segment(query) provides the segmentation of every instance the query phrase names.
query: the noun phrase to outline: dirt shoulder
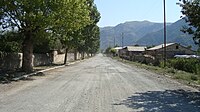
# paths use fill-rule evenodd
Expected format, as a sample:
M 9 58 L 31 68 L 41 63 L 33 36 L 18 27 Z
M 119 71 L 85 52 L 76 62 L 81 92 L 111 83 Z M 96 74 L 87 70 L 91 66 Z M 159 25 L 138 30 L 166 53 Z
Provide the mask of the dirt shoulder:
M 176 70 L 172 68 L 162 68 L 158 66 L 148 65 L 140 63 L 127 60 L 122 60 L 121 58 L 117 57 L 112 57 L 112 59 L 116 60 L 125 64 L 129 64 L 128 65 L 143 69 L 156 73 L 156 74 L 165 76 L 177 81 L 181 83 L 195 88 L 199 90 L 200 90 L 200 76 L 190 73 L 179 70 Z

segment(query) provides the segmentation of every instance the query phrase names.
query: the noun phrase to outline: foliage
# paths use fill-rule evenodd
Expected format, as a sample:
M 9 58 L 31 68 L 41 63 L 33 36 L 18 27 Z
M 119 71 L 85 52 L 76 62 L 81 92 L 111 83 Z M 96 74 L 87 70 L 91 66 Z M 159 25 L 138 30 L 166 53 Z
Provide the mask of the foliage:
M 191 75 L 191 80 L 196 81 L 198 80 L 198 77 L 194 75 Z
M 116 56 L 117 50 L 111 47 L 108 47 L 105 51 L 104 53 L 108 55 L 112 55 L 114 58 Z
M 94 53 L 98 52 L 99 48 L 100 40 L 100 31 L 98 26 L 97 25 L 98 21 L 99 23 L 100 18 L 100 14 L 97 9 L 96 5 L 95 5 L 93 0 L 88 0 L 88 2 L 87 2 L 89 5 L 91 11 L 90 14 L 90 20 L 91 20 L 90 24 L 89 24 L 77 32 L 78 36 L 75 37 L 79 37 L 78 41 L 72 41 L 74 42 L 72 43 L 77 42 L 78 46 L 72 46 L 80 52 L 85 52 Z M 76 45 L 75 43 L 74 45 Z
M 200 55 L 200 47 L 197 51 L 197 54 Z
M 175 69 L 181 70 L 192 73 L 199 74 L 200 74 L 200 60 L 191 58 L 192 59 L 178 58 L 176 59 L 174 59 L 168 60 L 167 65 L 169 67 L 173 67 Z
M 21 46 L 22 40 L 20 38 L 19 34 L 16 32 L 5 32 L 5 33 L 0 35 L 0 51 L 5 52 L 21 52 Z
M 70 42 L 71 38 L 68 34 L 70 32 L 74 32 L 90 24 L 90 7 L 87 0 L 32 0 L 0 0 L 0 27 L 3 28 L 3 32 L 10 30 L 16 31 L 20 34 L 22 41 L 23 60 L 22 67 L 24 71 L 32 71 L 32 67 L 31 63 L 32 61 L 33 45 L 37 46 L 38 45 L 49 43 L 51 41 L 51 37 L 58 38 L 62 44 L 65 48 Z M 43 48 L 46 45 L 42 45 Z
M 40 39 L 39 38 L 40 42 L 35 41 L 33 49 L 34 54 L 35 53 L 47 53 L 53 50 L 59 50 L 63 48 L 62 44 L 59 39 L 55 37 L 50 37 L 52 36 L 48 35 L 45 37 Z
M 200 19 L 199 15 L 200 17 L 200 1 L 198 0 L 178 0 L 181 2 L 177 3 L 182 7 L 182 11 L 181 11 L 183 15 L 187 16 L 182 18 L 186 19 L 185 20 L 189 25 L 189 27 L 185 26 L 184 26 L 182 31 L 185 33 L 188 33 L 193 35 L 193 39 L 196 45 L 197 43 L 200 47 L 200 25 L 199 23 Z
M 109 52 L 113 54 L 115 54 L 117 52 L 116 49 L 112 48 L 111 48 Z
M 110 54 L 110 52 L 112 48 L 110 47 L 109 47 L 105 50 L 105 54 Z

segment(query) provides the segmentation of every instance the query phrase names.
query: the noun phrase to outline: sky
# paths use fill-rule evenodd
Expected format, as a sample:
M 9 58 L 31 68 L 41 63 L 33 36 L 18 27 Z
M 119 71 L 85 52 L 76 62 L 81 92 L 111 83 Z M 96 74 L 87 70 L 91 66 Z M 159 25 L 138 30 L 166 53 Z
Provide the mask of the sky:
M 153 22 L 157 22 L 162 23 L 164 19 L 163 18 L 163 0 L 94 0 L 100 13 L 101 13 L 101 19 L 99 23 L 98 22 L 98 26 L 102 27 L 109 26 L 114 26 L 118 24 L 123 23 L 127 21 L 142 21 L 147 20 Z M 166 0 L 166 13 L 167 17 L 166 18 L 167 22 L 174 22 L 180 19 L 180 16 L 182 16 L 181 11 L 180 13 L 181 9 L 176 3 L 180 0 Z

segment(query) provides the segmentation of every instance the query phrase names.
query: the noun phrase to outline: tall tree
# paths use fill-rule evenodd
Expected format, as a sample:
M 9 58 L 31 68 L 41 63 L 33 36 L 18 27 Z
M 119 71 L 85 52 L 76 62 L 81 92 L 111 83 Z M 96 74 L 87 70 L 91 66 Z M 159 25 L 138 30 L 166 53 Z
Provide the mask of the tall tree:
M 71 0 L 1 0 L 0 3 L 0 26 L 6 30 L 18 30 L 19 34 L 21 34 L 21 38 L 23 38 L 23 49 L 22 47 L 23 53 L 23 58 L 22 69 L 27 72 L 32 72 L 33 69 L 32 64 L 33 45 L 35 40 L 46 37 L 45 36 L 45 34 L 49 33 L 53 33 L 59 36 L 65 40 L 66 40 L 65 32 L 72 31 L 73 31 L 82 27 L 83 27 L 88 24 L 89 18 L 89 12 L 86 4 L 86 0 L 75 0 L 77 1 Z
M 56 17 L 60 17 L 55 21 L 57 24 L 53 29 L 53 33 L 54 31 L 57 37 L 58 36 L 60 40 L 63 45 L 63 46 L 66 50 L 65 55 L 65 59 L 64 64 L 66 64 L 67 58 L 67 54 L 68 50 L 72 48 L 73 44 L 72 41 L 74 37 L 71 36 L 80 29 L 84 27 L 91 22 L 89 16 L 90 12 L 89 7 L 87 3 L 87 0 L 69 0 L 69 1 L 64 3 L 63 5 L 64 6 L 59 9 L 60 10 L 58 11 L 62 13 L 58 13 L 57 12 Z
M 87 7 L 89 11 L 89 24 L 88 24 L 84 27 L 83 27 L 78 30 L 74 31 L 75 30 L 67 32 L 67 34 L 62 36 L 66 36 L 66 38 L 61 38 L 66 40 L 61 41 L 63 42 L 63 43 L 66 47 L 66 53 L 67 55 L 68 50 L 73 49 L 75 53 L 75 56 L 77 51 L 82 52 L 83 55 L 85 51 L 86 52 L 90 52 L 87 50 L 91 48 L 95 49 L 94 48 L 98 49 L 99 47 L 99 41 L 97 43 L 91 42 L 94 41 L 99 40 L 99 33 L 99 28 L 96 24 L 98 23 L 100 18 L 100 14 L 97 9 L 96 5 L 95 5 L 93 0 L 88 0 L 84 3 L 89 7 Z M 66 54 L 64 64 L 67 60 L 67 56 Z M 91 45 L 96 44 L 98 47 L 94 47 Z M 98 31 L 94 30 L 94 29 L 98 29 L 96 30 Z M 98 39 L 93 39 L 96 38 Z M 97 37 L 94 37 L 95 36 Z
M 97 25 L 98 21 L 99 23 L 100 18 L 100 14 L 97 9 L 96 5 L 95 5 L 93 0 L 88 0 L 88 3 L 90 7 L 91 12 L 90 13 L 90 19 L 92 22 L 88 25 L 82 29 L 81 33 L 83 37 L 82 36 L 83 40 L 83 42 L 82 40 L 79 47 L 79 51 L 93 53 L 97 52 L 99 48 L 99 42 L 100 38 L 99 27 Z
M 182 31 L 185 33 L 188 33 L 193 35 L 193 39 L 196 45 L 197 43 L 200 47 L 200 0 L 178 0 L 181 2 L 177 3 L 182 7 L 182 11 L 181 11 L 183 15 L 187 16 L 182 18 L 186 19 L 185 20 L 189 25 L 189 27 L 184 26 Z

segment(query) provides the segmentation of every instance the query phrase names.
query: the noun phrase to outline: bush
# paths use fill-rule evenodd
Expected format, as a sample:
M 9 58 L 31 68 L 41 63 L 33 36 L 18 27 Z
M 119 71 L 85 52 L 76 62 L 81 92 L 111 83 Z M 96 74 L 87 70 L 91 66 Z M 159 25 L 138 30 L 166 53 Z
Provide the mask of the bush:
M 21 50 L 21 46 L 22 42 L 21 38 L 23 38 L 16 32 L 8 31 L 10 32 L 8 32 L 1 34 L 0 35 L 0 51 L 5 52 L 20 52 Z
M 199 74 L 200 72 L 200 61 L 197 59 L 188 59 L 182 58 L 178 58 L 176 59 L 172 59 L 168 61 L 167 66 L 170 67 L 174 67 L 172 68 L 176 69 L 192 73 Z
M 196 64 L 196 74 L 199 75 L 200 75 L 200 63 L 198 64 Z
M 199 79 L 197 83 L 200 85 L 200 81 Z
M 191 80 L 196 81 L 198 80 L 198 77 L 194 75 L 191 75 Z
M 176 72 L 177 71 L 173 68 L 168 68 L 167 71 L 169 73 L 175 74 Z

